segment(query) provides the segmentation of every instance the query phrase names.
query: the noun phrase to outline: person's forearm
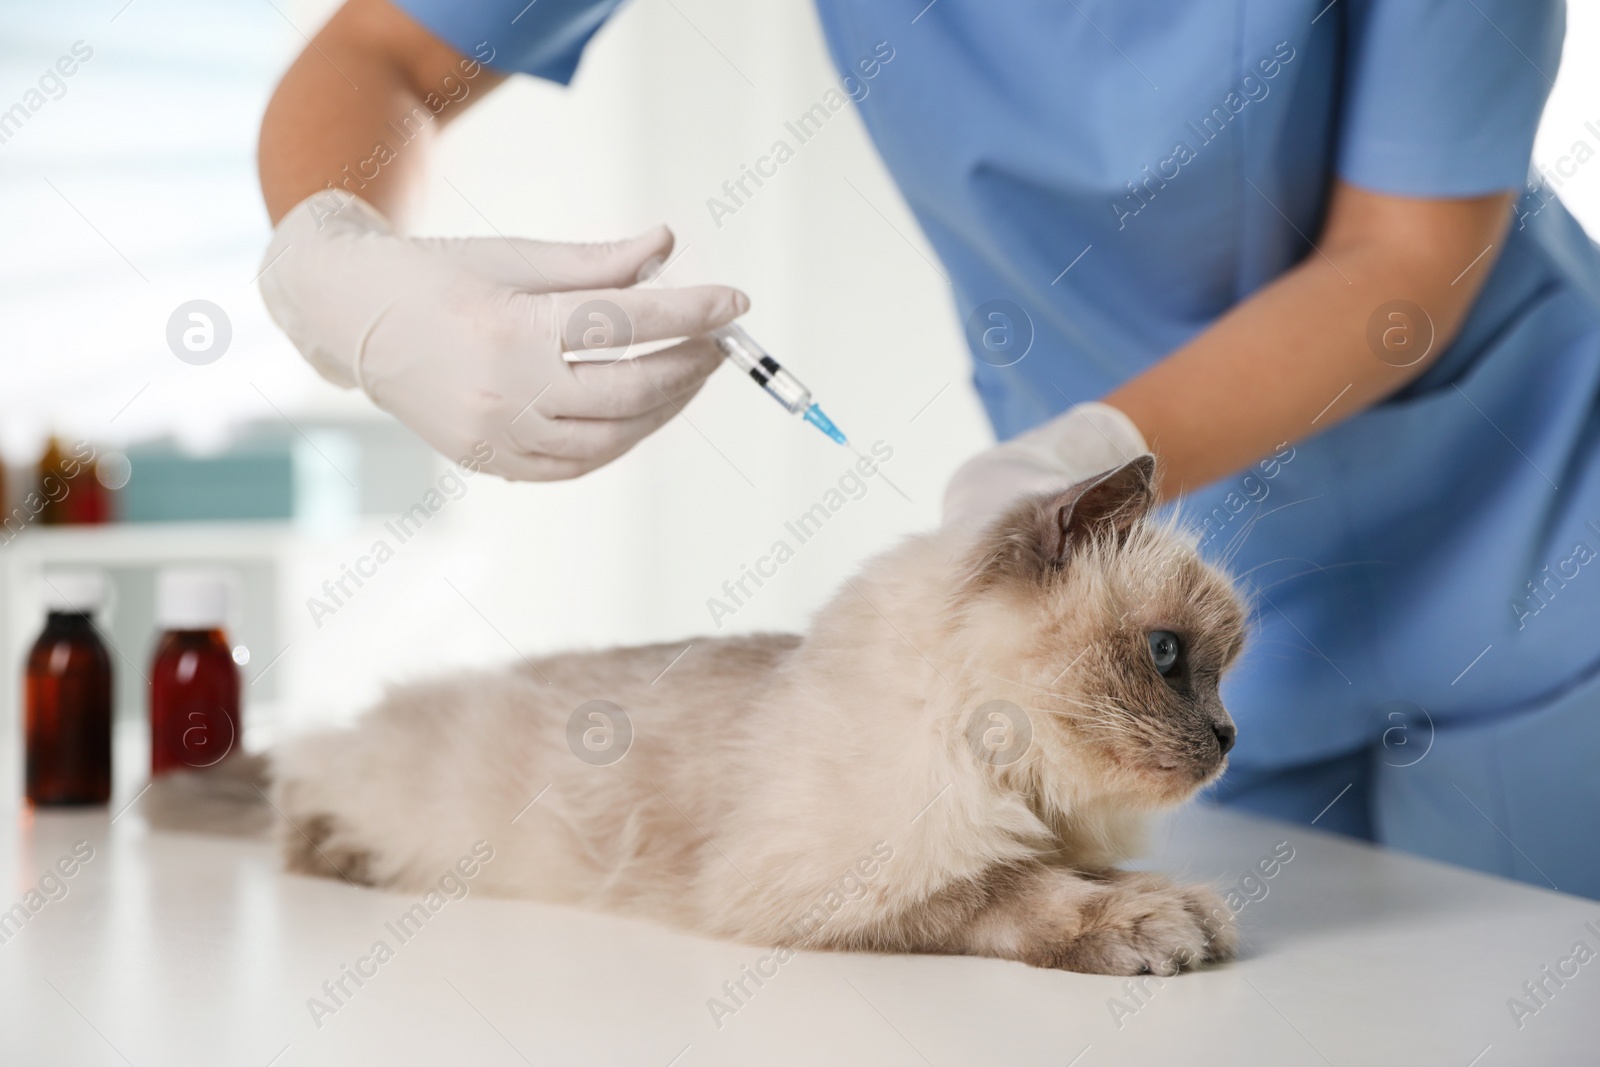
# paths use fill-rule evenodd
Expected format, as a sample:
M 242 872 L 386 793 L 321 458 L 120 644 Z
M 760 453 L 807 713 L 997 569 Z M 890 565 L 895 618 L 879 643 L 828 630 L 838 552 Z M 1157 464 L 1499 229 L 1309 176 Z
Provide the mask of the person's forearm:
M 1345 189 L 1343 206 L 1337 199 L 1318 247 L 1298 266 L 1238 306 L 1168 358 L 1103 399 L 1131 417 L 1164 464 L 1163 496 L 1175 496 L 1242 468 L 1282 444 L 1310 436 L 1388 396 L 1421 373 L 1454 337 L 1494 262 L 1509 219 L 1505 196 L 1448 204 L 1430 201 L 1420 215 L 1393 199 Z M 1425 309 L 1434 339 L 1423 359 L 1429 324 L 1406 320 L 1385 318 L 1382 326 L 1399 345 L 1380 356 L 1369 343 L 1369 323 L 1383 306 L 1401 299 Z
M 439 128 L 504 79 L 472 58 L 458 55 L 383 0 L 353 0 L 340 9 L 288 69 L 267 107 L 259 138 L 259 171 L 264 199 L 274 225 L 293 205 L 330 186 L 359 195 L 392 219 L 402 219 L 424 172 L 428 146 Z

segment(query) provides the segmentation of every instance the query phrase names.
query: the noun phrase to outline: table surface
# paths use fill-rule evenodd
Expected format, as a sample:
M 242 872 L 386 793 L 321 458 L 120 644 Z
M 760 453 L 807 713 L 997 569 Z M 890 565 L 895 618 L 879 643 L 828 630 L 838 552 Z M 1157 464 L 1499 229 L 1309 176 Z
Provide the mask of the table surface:
M 1239 889 L 1245 946 L 1240 962 L 1163 981 L 1075 975 L 985 959 L 800 953 L 735 1005 L 722 990 L 766 954 L 761 948 L 709 941 L 650 924 L 568 909 L 472 896 L 448 903 L 402 943 L 390 927 L 418 899 L 281 873 L 267 843 L 150 832 L 132 799 L 139 777 L 130 773 L 108 811 L 29 813 L 12 800 L 0 834 L 0 907 L 43 903 L 0 947 L 0 1064 L 292 1067 L 313 1063 L 630 1064 L 660 1067 L 712 1064 L 1043 1064 L 1085 1067 L 1115 1063 L 1433 1065 L 1600 1062 L 1600 962 L 1575 962 L 1575 944 L 1600 952 L 1600 904 L 1416 859 L 1314 831 L 1200 807 L 1182 811 L 1163 827 L 1147 866 Z M 336 1005 L 322 990 L 382 940 L 394 950 L 388 958 Z M 84 841 L 94 855 L 59 885 L 40 876 Z M 1284 841 L 1294 856 L 1266 879 L 1256 870 Z M 1 796 L 16 797 L 14 757 L 0 767 Z M 1527 981 L 1543 981 L 1549 993 L 1530 999 Z M 1508 1003 L 1515 996 L 1530 1009 L 1517 1019 Z M 734 1008 L 713 1018 L 711 997 Z

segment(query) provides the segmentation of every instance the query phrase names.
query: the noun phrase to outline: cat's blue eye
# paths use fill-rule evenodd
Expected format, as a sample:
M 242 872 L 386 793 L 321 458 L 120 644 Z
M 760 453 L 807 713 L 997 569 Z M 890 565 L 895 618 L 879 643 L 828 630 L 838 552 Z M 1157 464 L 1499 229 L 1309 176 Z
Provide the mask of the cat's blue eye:
M 1150 650 L 1155 667 L 1164 676 L 1170 675 L 1177 667 L 1181 651 L 1181 644 L 1177 635 L 1169 631 L 1152 631 L 1148 636 Z

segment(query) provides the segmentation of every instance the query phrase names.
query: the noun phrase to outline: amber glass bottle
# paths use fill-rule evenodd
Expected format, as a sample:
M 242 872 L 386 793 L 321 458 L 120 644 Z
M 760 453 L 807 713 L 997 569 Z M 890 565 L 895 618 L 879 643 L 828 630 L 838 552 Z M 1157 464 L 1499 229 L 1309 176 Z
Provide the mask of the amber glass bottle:
M 109 522 L 111 510 L 109 492 L 96 476 L 94 468 L 95 450 L 82 441 L 70 451 L 64 451 L 59 440 L 52 436 L 38 468 L 38 491 L 44 502 L 39 518 L 41 525 L 64 525 L 97 524 Z
M 104 601 L 104 577 L 98 573 L 83 571 L 46 572 L 43 587 L 48 620 L 27 658 L 25 688 L 25 792 L 31 806 L 99 805 L 109 801 L 112 783 L 112 680 L 110 659 L 91 617 Z
M 150 673 L 151 769 L 153 776 L 172 770 L 211 767 L 241 743 L 240 679 L 224 629 L 231 586 L 230 575 L 217 571 L 176 569 L 160 572 L 157 584 L 157 624 L 162 627 Z

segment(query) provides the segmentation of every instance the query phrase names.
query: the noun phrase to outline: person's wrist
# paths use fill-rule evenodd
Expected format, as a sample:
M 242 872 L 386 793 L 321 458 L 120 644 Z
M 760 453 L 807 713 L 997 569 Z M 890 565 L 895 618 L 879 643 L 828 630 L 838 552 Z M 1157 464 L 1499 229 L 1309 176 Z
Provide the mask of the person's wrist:
M 1077 405 L 1048 422 L 969 459 L 953 476 L 945 493 L 944 510 L 946 524 L 969 526 L 989 521 L 1022 494 L 1056 490 L 1116 468 L 1149 451 L 1141 431 L 1123 411 L 1101 401 Z
M 346 389 L 359 386 L 355 347 L 337 344 L 333 338 L 340 332 L 332 320 L 343 316 L 341 308 L 315 305 L 328 296 L 322 275 L 334 258 L 323 245 L 333 237 L 366 234 L 391 235 L 394 230 L 384 215 L 368 202 L 343 189 L 327 188 L 311 195 L 294 206 L 281 218 L 261 259 L 259 288 L 268 313 L 322 378 Z
M 1102 401 L 1092 401 L 1077 405 L 1041 428 L 1055 463 L 1075 481 L 1118 467 L 1151 450 L 1142 433 L 1129 416 L 1118 408 Z
M 307 239 L 330 234 L 337 229 L 347 230 L 351 229 L 388 234 L 394 234 L 394 226 L 381 211 L 363 198 L 344 189 L 330 186 L 310 194 L 285 213 L 274 228 L 273 243 L 278 243 L 283 237 Z

